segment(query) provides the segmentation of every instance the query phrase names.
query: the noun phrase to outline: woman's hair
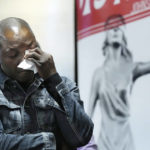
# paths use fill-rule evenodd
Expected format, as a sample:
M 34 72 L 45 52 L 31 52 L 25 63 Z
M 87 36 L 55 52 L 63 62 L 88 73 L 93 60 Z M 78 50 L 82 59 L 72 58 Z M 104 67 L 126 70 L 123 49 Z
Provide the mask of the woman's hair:
M 111 28 L 113 28 L 117 27 L 121 25 L 125 25 L 126 23 L 124 17 L 120 14 L 116 14 L 109 16 L 106 21 L 104 25 L 104 29 L 107 30 Z
M 112 28 L 115 28 L 121 25 L 125 25 L 125 23 L 126 25 L 125 20 L 122 15 L 118 14 L 114 14 L 116 15 L 113 15 L 107 18 L 107 19 L 104 26 L 105 30 L 108 30 Z M 124 47 L 125 45 L 124 49 L 123 49 L 121 54 L 126 57 L 128 57 L 128 56 L 132 58 L 132 54 L 128 48 L 127 47 L 127 37 L 126 39 L 125 34 L 123 34 L 123 37 Z M 109 46 L 108 38 L 107 35 L 104 41 L 104 44 L 102 49 L 103 51 L 103 55 L 106 55 L 107 49 L 108 45 Z

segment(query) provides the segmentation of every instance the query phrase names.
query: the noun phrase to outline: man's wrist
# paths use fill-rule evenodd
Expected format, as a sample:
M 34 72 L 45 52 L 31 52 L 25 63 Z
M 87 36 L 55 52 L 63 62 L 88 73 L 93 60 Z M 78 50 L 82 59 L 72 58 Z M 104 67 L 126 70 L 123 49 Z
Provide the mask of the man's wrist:
M 49 88 L 55 88 L 58 84 L 62 82 L 62 80 L 58 73 L 56 73 L 50 76 L 50 77 L 45 80 L 44 81 L 44 85 Z

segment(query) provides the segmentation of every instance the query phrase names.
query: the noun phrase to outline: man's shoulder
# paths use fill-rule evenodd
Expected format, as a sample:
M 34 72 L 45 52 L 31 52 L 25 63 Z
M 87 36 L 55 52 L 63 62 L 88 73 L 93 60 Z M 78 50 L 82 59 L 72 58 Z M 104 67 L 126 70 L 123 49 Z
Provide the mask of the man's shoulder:
M 74 81 L 71 79 L 65 76 L 61 76 L 62 80 L 62 82 L 66 83 L 67 84 L 76 84 L 75 81 Z
M 57 86 L 63 85 L 68 88 L 71 89 L 77 87 L 77 84 L 75 83 L 76 82 L 71 79 L 65 76 L 61 76 L 62 82 Z

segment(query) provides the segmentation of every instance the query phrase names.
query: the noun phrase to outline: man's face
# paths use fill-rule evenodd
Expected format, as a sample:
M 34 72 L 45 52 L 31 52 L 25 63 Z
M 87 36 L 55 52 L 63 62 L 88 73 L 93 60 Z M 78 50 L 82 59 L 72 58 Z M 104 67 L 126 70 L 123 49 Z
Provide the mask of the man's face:
M 32 33 L 28 33 L 30 34 L 25 35 L 25 37 L 19 39 L 17 38 L 8 39 L 3 43 L 5 43 L 1 51 L 1 67 L 5 74 L 11 78 L 16 80 L 20 82 L 27 82 L 27 83 L 34 79 L 34 72 L 29 70 L 24 70 L 20 68 L 17 67 L 20 62 L 24 59 L 25 51 L 26 50 L 33 49 L 37 47 L 37 43 L 35 38 L 33 34 Z

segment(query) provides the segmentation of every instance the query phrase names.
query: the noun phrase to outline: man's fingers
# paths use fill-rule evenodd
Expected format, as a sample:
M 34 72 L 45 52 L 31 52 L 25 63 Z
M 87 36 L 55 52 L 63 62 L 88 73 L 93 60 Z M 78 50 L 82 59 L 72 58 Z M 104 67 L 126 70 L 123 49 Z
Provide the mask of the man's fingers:
M 37 52 L 38 54 L 42 54 L 44 52 L 38 47 L 35 48 L 30 50 L 30 52 Z
M 36 59 L 32 58 L 28 58 L 28 60 L 33 62 L 34 63 L 38 66 L 40 67 L 41 65 Z
M 25 55 L 25 59 L 32 58 L 37 59 L 35 60 L 40 60 L 40 58 L 41 56 L 37 53 L 33 51 L 34 52 L 29 52 L 29 53 Z

